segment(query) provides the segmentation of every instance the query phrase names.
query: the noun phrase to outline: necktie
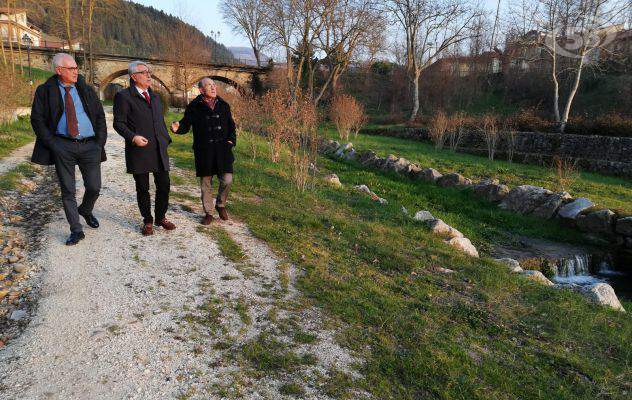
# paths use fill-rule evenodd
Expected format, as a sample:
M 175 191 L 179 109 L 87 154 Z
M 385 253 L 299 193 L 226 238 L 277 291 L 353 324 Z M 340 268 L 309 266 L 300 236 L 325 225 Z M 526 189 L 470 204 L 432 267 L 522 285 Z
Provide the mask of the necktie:
M 142 93 L 145 98 L 145 99 L 149 105 L 150 103 L 150 98 L 147 92 L 145 91 Z
M 72 97 L 70 93 L 71 87 L 64 87 L 65 91 L 64 99 L 65 105 L 65 109 L 67 124 L 67 128 L 68 134 L 71 138 L 75 138 L 79 133 L 78 126 L 78 122 L 75 108 L 74 103 Z

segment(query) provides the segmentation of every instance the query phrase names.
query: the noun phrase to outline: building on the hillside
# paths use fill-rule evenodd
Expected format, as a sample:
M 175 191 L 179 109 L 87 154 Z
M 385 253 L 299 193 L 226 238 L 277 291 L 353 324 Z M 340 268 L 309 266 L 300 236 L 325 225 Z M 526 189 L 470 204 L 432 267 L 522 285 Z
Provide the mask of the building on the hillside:
M 466 77 L 475 74 L 494 74 L 502 72 L 502 54 L 499 50 L 484 52 L 477 56 L 449 56 L 438 59 L 425 70 L 427 74 L 447 75 L 461 77 Z
M 6 8 L 0 8 L 0 35 L 2 38 L 3 43 L 8 44 L 9 40 L 13 43 L 19 42 L 24 43 L 24 37 L 25 35 L 29 37 L 33 46 L 39 47 L 42 36 L 42 30 L 37 27 L 28 21 L 27 16 L 27 11 L 24 9 L 19 9 L 11 10 L 10 15 Z
M 64 50 L 69 50 L 70 48 L 67 40 L 51 35 L 43 33 L 40 43 L 41 43 L 41 47 Z M 82 41 L 79 39 L 72 41 L 72 50 L 82 50 Z

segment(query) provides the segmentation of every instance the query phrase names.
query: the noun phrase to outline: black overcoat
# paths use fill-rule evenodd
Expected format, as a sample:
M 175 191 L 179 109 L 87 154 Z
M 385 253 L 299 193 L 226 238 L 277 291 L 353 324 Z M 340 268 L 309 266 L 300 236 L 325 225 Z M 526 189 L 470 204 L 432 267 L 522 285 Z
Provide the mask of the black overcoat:
M 31 124 L 36 136 L 36 140 L 31 159 L 33 163 L 44 165 L 54 165 L 54 160 L 52 150 L 54 136 L 59 122 L 64 112 L 64 107 L 58 83 L 58 76 L 54 75 L 36 89 L 31 112 Z M 78 81 L 75 85 L 85 111 L 92 125 L 95 135 L 95 139 L 102 148 L 101 162 L 106 161 L 106 156 L 104 148 L 107 140 L 107 130 L 104 111 L 97 95 L 93 89 L 85 83 L 83 77 L 79 76 Z
M 129 88 L 123 89 L 116 94 L 114 100 L 114 128 L 125 140 L 125 155 L 127 172 L 133 174 L 169 171 L 168 145 L 172 142 L 164 121 L 162 106 L 159 95 L 148 88 L 150 102 L 149 104 L 132 83 Z M 147 138 L 148 143 L 145 147 L 135 146 L 132 142 L 133 137 L 137 135 Z
M 198 95 L 187 107 L 183 118 L 179 121 L 180 125 L 177 134 L 186 134 L 193 126 L 193 148 L 195 159 L 196 173 L 197 177 L 229 173 L 233 173 L 233 167 L 234 157 L 232 149 L 236 144 L 236 129 L 229 104 L 218 96 L 213 111 L 205 102 L 202 95 Z

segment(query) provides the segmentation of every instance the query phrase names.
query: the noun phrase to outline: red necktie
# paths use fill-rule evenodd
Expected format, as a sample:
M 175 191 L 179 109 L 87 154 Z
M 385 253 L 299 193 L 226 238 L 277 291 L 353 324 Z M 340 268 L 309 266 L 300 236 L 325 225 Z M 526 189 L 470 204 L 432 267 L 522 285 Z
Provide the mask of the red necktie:
M 65 111 L 67 122 L 67 127 L 68 135 L 73 138 L 77 137 L 79 133 L 78 126 L 78 122 L 75 108 L 74 103 L 72 97 L 70 93 L 71 87 L 67 86 L 69 87 L 64 87 L 65 91 L 64 99 L 65 105 Z
M 150 104 L 150 98 L 147 92 L 145 91 L 142 93 L 144 97 L 148 104 Z

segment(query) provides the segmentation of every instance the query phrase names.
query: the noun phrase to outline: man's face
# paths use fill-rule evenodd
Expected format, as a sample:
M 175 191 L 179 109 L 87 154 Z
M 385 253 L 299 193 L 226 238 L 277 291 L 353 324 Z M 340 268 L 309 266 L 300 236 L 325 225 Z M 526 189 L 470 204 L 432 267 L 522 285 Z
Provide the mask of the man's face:
M 152 83 L 152 79 L 150 69 L 145 65 L 140 65 L 136 68 L 136 72 L 132 73 L 132 78 L 137 86 L 141 89 L 146 89 L 150 87 Z
M 208 79 L 203 82 L 202 88 L 201 86 L 200 90 L 203 96 L 211 98 L 215 98 L 217 95 L 217 89 L 215 84 L 212 80 Z
M 78 79 L 78 70 L 76 62 L 70 57 L 66 57 L 61 60 L 61 65 L 55 68 L 55 70 L 59 78 L 62 83 L 67 85 L 76 83 Z

